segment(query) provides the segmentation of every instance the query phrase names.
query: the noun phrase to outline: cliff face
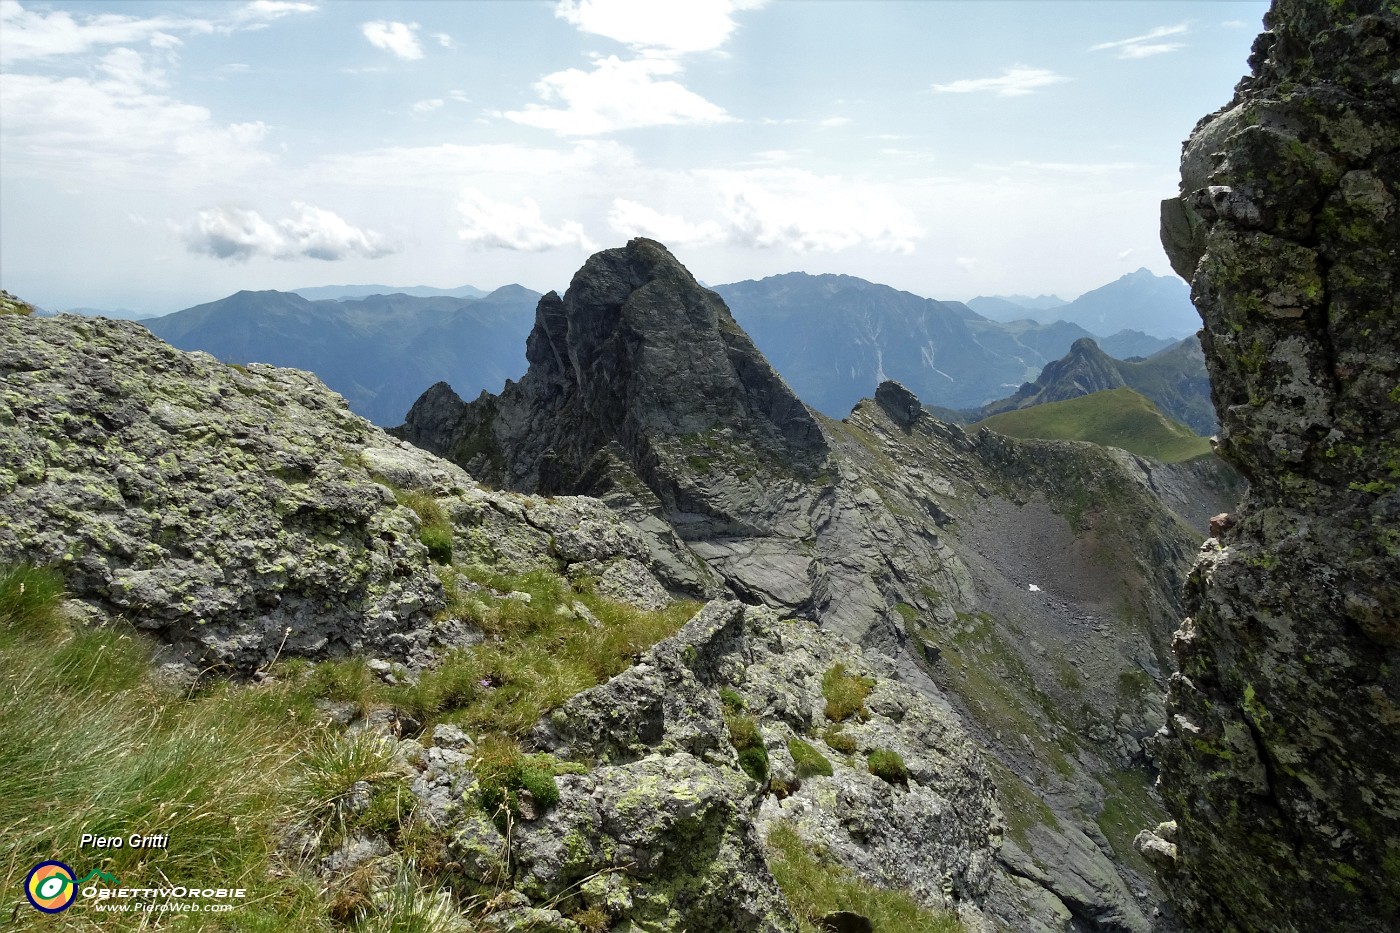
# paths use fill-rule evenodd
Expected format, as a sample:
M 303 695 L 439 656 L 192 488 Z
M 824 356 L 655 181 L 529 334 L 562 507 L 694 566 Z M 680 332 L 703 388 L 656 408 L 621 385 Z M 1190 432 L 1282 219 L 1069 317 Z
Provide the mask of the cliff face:
M 1233 101 L 1200 123 L 1183 150 L 1181 195 L 1163 205 L 1163 239 L 1176 270 L 1190 281 L 1205 327 L 1202 338 L 1221 422 L 1220 452 L 1247 476 L 1252 490 L 1231 524 L 1206 545 L 1188 584 L 1188 613 L 1175 642 L 1181 672 L 1170 683 L 1167 726 L 1160 744 L 1163 795 L 1177 825 L 1143 841 L 1165 867 L 1168 885 L 1190 926 L 1209 930 L 1376 931 L 1400 928 L 1400 656 L 1400 251 L 1400 5 L 1391 0 L 1276 0 Z

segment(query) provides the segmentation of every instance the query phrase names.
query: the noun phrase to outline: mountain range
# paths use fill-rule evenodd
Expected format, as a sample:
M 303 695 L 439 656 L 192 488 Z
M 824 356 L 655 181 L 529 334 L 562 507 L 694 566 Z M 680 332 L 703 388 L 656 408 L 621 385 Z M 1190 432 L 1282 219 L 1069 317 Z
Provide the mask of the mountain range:
M 471 392 L 499 388 L 507 379 L 518 378 L 525 366 L 523 347 L 539 294 L 514 284 L 478 298 L 392 294 L 341 300 L 310 300 L 296 293 L 246 290 L 221 300 L 142 322 L 148 329 L 180 349 L 208 351 L 228 363 L 262 362 L 310 370 L 343 395 L 354 410 L 380 424 L 398 423 L 420 392 L 438 380 L 448 380 Z
M 487 296 L 490 292 L 468 285 L 445 289 L 427 286 L 391 286 L 374 284 L 366 285 L 350 285 L 346 284 L 298 288 L 290 291 L 310 300 L 338 300 L 369 297 L 375 295 L 387 295 L 400 294 L 416 297 L 442 297 L 481 298 Z
M 1077 339 L 1064 357 L 1049 364 L 1033 382 L 1026 383 L 1013 395 L 962 414 L 971 422 L 1003 413 L 1124 388 L 1131 388 L 1153 402 L 1161 411 L 1203 437 L 1218 431 L 1218 422 L 1211 402 L 1209 377 L 1199 339 L 1188 337 L 1147 358 L 1128 361 L 1111 358 L 1090 338 Z
M 1200 327 L 1200 320 L 1190 299 L 1190 290 L 1182 280 L 1174 276 L 1157 276 L 1144 267 L 1104 286 L 1087 292 L 1070 302 L 1059 302 L 1050 295 L 1028 300 L 1022 296 L 973 298 L 967 305 L 990 319 L 1004 322 L 1025 318 L 1040 322 L 1067 321 L 1078 325 L 1096 337 L 1107 337 L 1125 330 L 1135 330 L 1160 338 L 1180 339 L 1196 332 Z
M 378 293 L 382 286 L 322 286 L 297 292 L 249 291 L 142 323 L 180 349 L 203 349 L 230 363 L 266 362 L 312 370 L 348 399 L 353 409 L 381 425 L 399 424 L 412 401 L 433 382 L 446 381 L 465 394 L 494 390 L 526 371 L 521 349 L 539 293 L 513 285 L 473 298 L 471 285 L 449 291 L 459 294 Z M 714 287 L 741 326 L 803 401 L 829 417 L 841 417 L 885 379 L 899 380 L 933 409 L 972 410 L 1012 395 L 1091 332 L 1069 321 L 1038 322 L 1023 314 L 1007 322 L 992 321 L 962 303 L 933 300 L 850 276 L 791 273 Z M 1101 339 L 1101 349 L 1121 357 L 1148 356 L 1172 342 L 1127 329 Z M 1088 294 L 1100 305 L 1129 304 L 1157 288 L 1136 273 Z M 445 291 L 419 287 L 416 292 Z

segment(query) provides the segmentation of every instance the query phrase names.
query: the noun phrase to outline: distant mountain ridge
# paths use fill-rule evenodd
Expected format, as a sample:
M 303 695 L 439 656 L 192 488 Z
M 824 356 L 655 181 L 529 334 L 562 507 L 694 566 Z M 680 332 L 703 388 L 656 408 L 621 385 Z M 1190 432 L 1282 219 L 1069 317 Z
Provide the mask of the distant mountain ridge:
M 1096 337 L 1106 338 L 1128 329 L 1156 337 L 1178 340 L 1195 333 L 1200 327 L 1200 320 L 1190 300 L 1189 286 L 1175 276 L 1157 276 L 1144 267 L 1110 283 L 1085 293 L 1072 301 L 1058 305 L 1046 304 L 1045 296 L 1022 303 L 1015 300 L 1018 296 L 979 297 L 969 300 L 968 306 L 990 319 L 1003 322 L 1028 319 L 1044 323 L 1060 320 L 1076 324 Z
M 400 423 L 414 400 L 433 383 L 447 379 L 467 391 L 494 390 L 525 371 L 523 347 L 539 293 L 511 284 L 479 298 L 443 296 L 417 297 L 401 293 L 372 295 L 358 299 L 313 301 L 293 292 L 243 291 L 226 298 L 142 322 L 149 330 L 182 350 L 205 350 L 228 363 L 262 362 L 312 371 L 348 401 L 353 409 L 381 426 Z
M 1211 446 L 1208 440 L 1194 433 L 1186 426 L 1167 417 L 1151 400 L 1125 386 L 1070 397 L 990 416 L 972 427 L 985 427 L 1013 437 L 1085 441 L 1119 448 L 1168 463 L 1180 462 L 1211 454 Z
M 965 408 L 983 404 L 1027 380 L 1088 332 L 1072 324 L 1021 322 L 1012 326 L 987 320 L 962 303 L 938 301 L 851 276 L 797 272 L 715 286 L 736 319 L 787 382 L 806 403 L 831 417 L 842 417 L 886 379 L 898 380 L 930 405 Z
M 444 297 L 479 298 L 487 296 L 489 292 L 470 285 L 465 285 L 448 289 L 425 286 L 392 286 L 371 284 L 369 285 L 335 285 L 299 288 L 290 291 L 310 300 L 339 300 L 368 297 L 372 295 L 404 294 L 414 297 Z

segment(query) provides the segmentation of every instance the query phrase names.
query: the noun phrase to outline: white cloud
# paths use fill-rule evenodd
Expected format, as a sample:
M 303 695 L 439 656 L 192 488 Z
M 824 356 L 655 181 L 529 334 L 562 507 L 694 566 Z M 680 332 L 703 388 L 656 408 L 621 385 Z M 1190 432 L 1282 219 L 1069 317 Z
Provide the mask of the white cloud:
M 561 135 L 594 135 L 626 129 L 652 126 L 730 122 L 732 118 L 721 108 L 666 77 L 678 74 L 682 70 L 677 62 L 661 58 L 644 58 L 626 61 L 611 56 L 595 61 L 593 71 L 570 69 L 546 75 L 534 87 L 545 101 L 563 105 L 558 107 L 536 104 L 527 105 L 524 110 L 506 112 L 501 115 L 514 122 L 553 131 Z
M 842 116 L 834 116 L 822 119 L 818 122 L 818 126 L 825 128 L 834 128 L 847 125 L 851 122 L 850 118 Z
M 1166 37 L 1186 34 L 1189 30 L 1185 23 L 1173 26 L 1157 27 L 1142 35 L 1098 44 L 1091 47 L 1090 51 L 1116 50 L 1119 59 L 1138 59 L 1171 52 L 1184 47 L 1184 43 L 1160 43 L 1152 41 Z
M 956 257 L 955 264 L 965 272 L 970 273 L 974 271 L 978 261 L 975 257 Z
M 241 22 L 269 22 L 293 14 L 314 12 L 319 8 L 315 3 L 305 2 L 296 2 L 296 0 L 253 0 L 233 12 L 232 19 Z
M 774 168 L 743 171 L 711 171 L 696 174 L 714 184 L 723 202 L 722 221 L 726 243 L 747 248 L 784 248 L 799 252 L 843 250 L 860 246 L 879 252 L 912 253 L 915 242 L 926 234 L 902 200 L 884 188 L 848 178 L 818 175 L 803 170 Z
M 441 47 L 448 49 L 452 49 L 456 48 L 456 43 L 452 36 L 446 33 L 431 33 L 431 38 L 435 39 Z
M 1000 77 L 975 79 L 963 79 L 946 84 L 934 84 L 931 90 L 941 93 L 958 93 L 991 92 L 1005 97 L 1026 95 L 1032 93 L 1037 89 L 1070 80 L 1050 70 L 1018 66 L 1006 69 Z
M 460 103 L 469 103 L 471 99 L 464 91 L 458 90 L 453 90 L 449 92 L 449 98 Z
M 424 52 L 416 34 L 420 24 L 388 21 L 370 21 L 361 24 L 361 30 L 366 39 L 375 47 L 389 52 L 406 62 L 423 58 Z
M 638 202 L 624 199 L 615 199 L 608 215 L 608 222 L 614 231 L 626 237 L 642 236 L 652 238 L 671 246 L 695 247 L 723 242 L 726 233 L 717 222 L 710 221 L 694 224 L 676 215 L 663 214 Z
M 0 45 L 0 56 L 7 62 L 38 59 L 82 53 L 97 47 L 148 42 L 159 48 L 169 48 L 181 42 L 176 33 L 205 34 L 260 28 L 289 14 L 313 12 L 318 7 L 313 3 L 272 0 L 256 0 L 214 18 L 185 17 L 165 14 L 147 17 L 102 13 L 75 16 L 66 11 L 30 10 L 15 0 L 0 0 L 0 27 L 5 39 Z
M 275 223 L 267 221 L 257 211 L 229 206 L 221 206 L 200 211 L 183 231 L 187 248 L 192 252 L 243 263 L 254 258 L 289 260 L 309 258 L 327 261 L 337 261 L 356 256 L 369 259 L 379 258 L 396 251 L 379 234 L 355 227 L 333 212 L 300 202 L 293 202 L 293 215 Z
M 518 204 L 492 200 L 474 187 L 463 190 L 458 206 L 462 224 L 457 234 L 472 250 L 501 249 L 529 252 L 538 252 L 571 246 L 586 251 L 599 249 L 586 235 L 581 225 L 574 221 L 564 221 L 557 225 L 550 225 L 543 219 L 538 203 L 527 197 Z
M 483 175 L 510 176 L 537 184 L 539 179 L 592 175 L 604 170 L 632 171 L 636 164 L 635 156 L 630 148 L 614 142 L 585 140 L 561 149 L 504 144 L 459 145 L 448 144 L 420 147 L 390 147 L 322 158 L 307 168 L 308 178 L 351 187 L 417 187 L 455 190 Z
M 605 37 L 637 49 L 666 55 L 715 50 L 726 42 L 737 26 L 732 15 L 740 10 L 755 9 L 763 5 L 763 0 L 688 0 L 682 3 L 659 3 L 654 0 L 559 0 L 555 8 L 555 15 L 586 33 Z
M 1144 58 L 1172 52 L 1185 47 L 1183 43 L 1162 43 L 1160 44 L 1142 44 L 1127 46 L 1120 50 L 1118 54 L 1118 58 L 1127 60 Z
M 0 105 L 5 131 L 0 137 L 0 147 L 9 170 L 20 176 L 91 180 L 109 179 L 118 175 L 144 175 L 173 183 L 198 179 L 215 170 L 225 181 L 272 161 L 262 146 L 268 127 L 260 122 L 216 124 L 207 108 L 177 100 L 159 92 L 164 78 L 159 70 L 150 68 L 142 55 L 130 49 L 114 49 L 99 62 L 99 79 L 7 73 L 0 83 Z
M 1124 260 L 1136 252 L 1136 249 L 1130 247 L 1120 251 L 1117 255 L 1118 260 Z
M 1220 22 L 1222 27 L 1234 29 L 1247 28 L 1249 24 L 1241 20 L 1228 20 Z
M 411 111 L 415 114 L 427 114 L 444 106 L 445 101 L 439 97 L 432 99 L 427 99 L 418 101 L 411 105 Z

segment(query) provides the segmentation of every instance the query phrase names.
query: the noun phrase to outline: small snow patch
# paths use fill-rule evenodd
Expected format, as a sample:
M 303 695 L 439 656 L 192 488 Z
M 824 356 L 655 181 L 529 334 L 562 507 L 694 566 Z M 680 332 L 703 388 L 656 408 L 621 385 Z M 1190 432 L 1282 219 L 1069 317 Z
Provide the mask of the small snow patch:
M 1033 583 L 1028 584 L 1028 588 L 1030 592 L 1041 592 L 1041 587 Z

